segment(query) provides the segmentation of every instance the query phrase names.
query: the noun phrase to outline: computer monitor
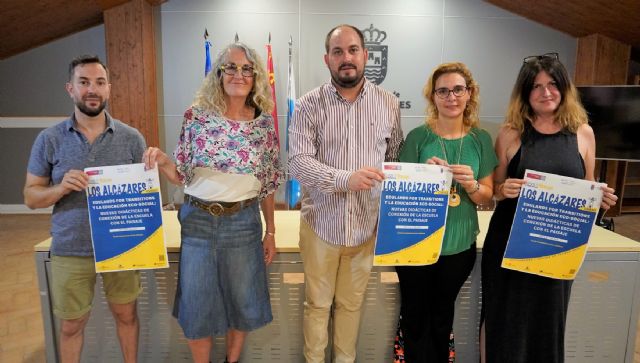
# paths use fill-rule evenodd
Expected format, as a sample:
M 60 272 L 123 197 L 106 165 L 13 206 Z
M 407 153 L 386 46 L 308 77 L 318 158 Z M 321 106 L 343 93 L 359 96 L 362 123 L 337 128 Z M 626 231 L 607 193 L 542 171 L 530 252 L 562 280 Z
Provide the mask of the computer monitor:
M 596 143 L 596 159 L 640 161 L 640 86 L 585 86 L 578 88 L 581 100 L 586 110 L 595 135 Z

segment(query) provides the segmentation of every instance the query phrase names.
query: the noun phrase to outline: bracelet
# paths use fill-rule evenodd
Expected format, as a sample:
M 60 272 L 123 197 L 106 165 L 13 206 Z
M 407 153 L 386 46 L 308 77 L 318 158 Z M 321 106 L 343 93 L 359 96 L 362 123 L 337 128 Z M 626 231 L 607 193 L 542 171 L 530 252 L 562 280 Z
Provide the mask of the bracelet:
M 275 236 L 275 232 L 272 232 L 266 231 L 265 234 L 271 236 Z
M 469 192 L 467 192 L 467 195 L 470 195 L 476 193 L 480 188 L 480 183 L 476 180 L 475 179 L 475 184 L 473 190 Z

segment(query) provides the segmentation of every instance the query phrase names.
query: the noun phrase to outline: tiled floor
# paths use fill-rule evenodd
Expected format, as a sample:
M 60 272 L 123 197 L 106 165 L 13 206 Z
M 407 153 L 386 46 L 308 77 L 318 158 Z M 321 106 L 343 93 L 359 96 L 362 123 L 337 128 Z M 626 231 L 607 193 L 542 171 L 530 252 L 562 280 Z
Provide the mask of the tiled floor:
M 34 242 L 41 241 L 49 236 L 50 215 L 0 215 L 0 247 L 2 251 L 0 255 L 0 362 L 13 363 L 23 362 L 38 363 L 45 361 L 44 348 L 44 337 L 33 249 Z
M 0 215 L 0 247 L 3 251 L 0 255 L 0 362 L 13 363 L 39 363 L 45 361 L 44 348 L 44 337 L 34 259 L 33 245 L 49 236 L 49 215 Z M 640 214 L 628 214 L 614 218 L 617 232 L 630 238 L 640 241 Z M 640 324 L 636 336 L 635 363 L 640 363 Z

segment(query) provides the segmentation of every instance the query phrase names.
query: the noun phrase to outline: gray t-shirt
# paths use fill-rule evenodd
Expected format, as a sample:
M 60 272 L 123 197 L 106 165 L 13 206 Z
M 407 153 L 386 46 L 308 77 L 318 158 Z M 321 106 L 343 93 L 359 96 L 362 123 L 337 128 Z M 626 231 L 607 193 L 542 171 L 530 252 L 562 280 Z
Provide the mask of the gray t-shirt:
M 74 115 L 65 121 L 44 130 L 37 137 L 32 148 L 27 170 L 33 175 L 50 178 L 53 184 L 59 184 L 67 171 L 73 169 L 80 170 L 90 167 L 140 163 L 146 144 L 144 138 L 138 130 L 114 119 L 105 112 L 108 127 L 91 145 L 77 129 Z M 63 256 L 93 256 L 86 193 L 82 192 L 72 192 L 60 199 L 53 207 L 51 233 L 52 237 L 51 254 Z

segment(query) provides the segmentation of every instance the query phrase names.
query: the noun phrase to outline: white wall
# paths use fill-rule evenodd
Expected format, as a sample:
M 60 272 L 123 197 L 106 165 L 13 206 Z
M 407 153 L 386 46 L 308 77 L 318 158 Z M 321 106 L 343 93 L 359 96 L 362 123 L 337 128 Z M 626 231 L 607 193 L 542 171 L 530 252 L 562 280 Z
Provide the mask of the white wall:
M 13 213 L 32 212 L 23 205 L 22 190 L 25 179 L 27 162 L 32 144 L 39 130 L 62 120 L 73 112 L 73 105 L 64 87 L 68 77 L 68 65 L 72 58 L 82 54 L 94 54 L 105 60 L 105 49 L 104 26 L 100 25 L 69 36 L 0 61 L 0 213 Z
M 412 105 L 402 110 L 402 123 L 405 134 L 423 121 L 426 104 L 420 93 L 432 69 L 444 61 L 462 61 L 469 66 L 480 86 L 482 125 L 494 135 L 502 119 L 515 78 L 524 57 L 556 51 L 571 74 L 575 67 L 576 39 L 483 2 L 475 0 L 381 0 L 359 1 L 327 0 L 280 0 L 267 2 L 259 0 L 181 1 L 172 0 L 163 4 L 160 12 L 161 24 L 162 68 L 164 109 L 159 112 L 165 132 L 165 147 L 169 152 L 175 148 L 183 112 L 190 104 L 204 74 L 203 29 L 208 29 L 215 54 L 238 34 L 240 39 L 254 48 L 266 59 L 266 44 L 271 31 L 281 137 L 285 137 L 286 90 L 289 35 L 293 37 L 298 96 L 328 80 L 329 74 L 323 62 L 325 36 L 333 26 L 346 22 L 364 30 L 371 25 L 388 34 L 382 45 L 388 46 L 388 62 L 387 75 L 381 87 L 400 94 L 400 99 Z
M 422 122 L 426 104 L 419 94 L 431 70 L 443 61 L 462 61 L 470 67 L 481 88 L 481 114 L 483 121 L 497 123 L 501 122 L 512 86 L 524 56 L 557 51 L 571 74 L 575 65 L 576 39 L 512 14 L 486 3 L 473 0 L 408 0 L 392 2 L 384 0 L 373 0 L 369 2 L 332 0 L 283 0 L 266 2 L 258 0 L 224 0 L 218 1 L 192 0 L 188 1 L 169 1 L 161 6 L 162 70 L 165 87 L 163 91 L 164 109 L 160 111 L 166 127 L 166 146 L 171 149 L 175 144 L 183 111 L 188 107 L 202 79 L 204 64 L 203 31 L 208 29 L 215 53 L 221 48 L 232 41 L 236 31 L 242 41 L 257 49 L 265 59 L 268 33 L 272 33 L 279 114 L 284 115 L 285 108 L 288 49 L 287 40 L 291 34 L 294 42 L 294 64 L 297 75 L 299 95 L 328 80 L 329 76 L 323 61 L 325 35 L 330 28 L 341 23 L 349 23 L 363 29 L 372 25 L 388 34 L 383 44 L 388 46 L 388 65 L 387 76 L 381 87 L 400 93 L 400 99 L 410 101 L 412 108 L 403 110 L 403 125 L 407 131 Z
M 372 25 L 388 34 L 382 45 L 388 46 L 388 70 L 381 87 L 400 94 L 400 100 L 412 106 L 402 110 L 402 122 L 405 134 L 423 121 L 425 104 L 420 93 L 431 70 L 443 61 L 462 61 L 469 66 L 480 86 L 482 125 L 495 135 L 506 108 L 508 98 L 523 57 L 557 51 L 571 74 L 575 67 L 576 39 L 478 0 L 381 0 L 358 1 L 330 0 L 169 0 L 156 12 L 158 33 L 157 46 L 160 95 L 159 124 L 164 133 L 163 147 L 170 153 L 175 148 L 183 112 L 189 105 L 204 75 L 203 31 L 208 28 L 214 55 L 225 45 L 233 41 L 236 31 L 242 41 L 257 49 L 266 61 L 266 44 L 271 31 L 281 136 L 284 141 L 285 126 L 288 43 L 289 35 L 293 37 L 298 96 L 328 80 L 329 74 L 322 60 L 326 32 L 339 23 L 348 23 L 363 29 Z M 78 54 L 93 53 L 105 59 L 104 26 L 98 26 L 7 59 L 0 61 L 0 116 L 65 116 L 71 112 L 71 104 L 63 88 L 67 78 L 66 71 L 69 60 Z M 2 196 L 20 194 L 19 189 L 0 193 L 0 204 L 4 204 Z M 11 167 L 21 175 L 26 165 Z M 169 200 L 178 194 L 171 188 L 168 192 Z M 0 153 L 8 152 L 0 144 Z
M 68 65 L 74 57 L 84 54 L 98 55 L 102 60 L 106 62 L 104 26 L 100 25 L 49 43 L 0 61 L 0 117 L 17 116 L 21 117 L 44 116 L 69 116 L 74 109 L 64 88 L 68 78 Z

